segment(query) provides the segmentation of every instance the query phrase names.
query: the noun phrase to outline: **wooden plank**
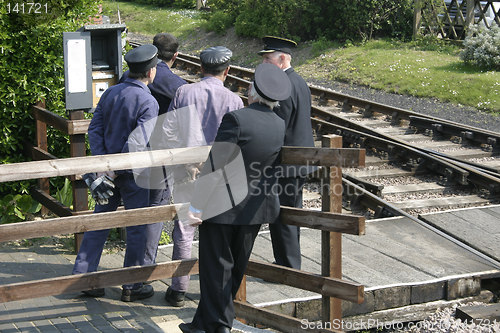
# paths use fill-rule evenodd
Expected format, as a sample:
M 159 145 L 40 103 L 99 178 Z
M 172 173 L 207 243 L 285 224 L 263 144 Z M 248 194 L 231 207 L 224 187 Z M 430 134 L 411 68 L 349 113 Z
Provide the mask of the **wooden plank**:
M 419 183 L 417 184 L 409 184 L 389 186 L 385 186 L 382 191 L 382 194 L 386 195 L 393 194 L 417 193 L 444 193 L 445 190 L 450 188 L 434 183 Z
M 80 211 L 84 211 L 88 210 L 88 190 L 84 181 L 80 179 L 72 179 L 73 199 L 73 210 L 77 212 Z M 70 157 L 82 157 L 86 156 L 86 139 L 85 134 L 74 134 L 70 133 Z M 73 121 L 79 121 L 84 119 L 84 110 L 74 110 L 69 112 L 69 118 Z M 75 252 L 78 253 L 83 239 L 83 233 L 74 233 L 75 245 Z
M 429 214 L 422 215 L 421 219 L 473 248 L 497 260 L 500 260 L 500 250 L 498 246 L 500 239 L 500 234 L 498 224 L 493 228 L 487 227 L 482 223 L 488 223 L 495 224 L 495 219 L 486 217 L 474 209 L 471 213 L 472 218 L 465 220 L 463 218 L 456 216 L 451 212 L 447 213 Z M 497 218 L 496 222 L 500 221 Z
M 177 204 L 142 208 L 118 211 L 57 218 L 42 220 L 0 225 L 0 242 L 22 239 L 83 232 L 88 231 L 147 224 L 172 220 L 176 214 L 178 209 L 186 208 L 187 205 Z
M 37 147 L 31 147 L 31 155 L 33 160 L 48 160 L 57 159 L 57 157 L 56 156 L 49 153 L 41 148 Z
M 65 134 L 69 134 L 68 125 L 69 121 L 61 116 L 58 115 L 47 110 L 43 107 L 35 105 L 32 109 L 34 114 L 35 119 L 53 127 L 61 131 Z
M 281 152 L 282 152 L 281 163 L 284 164 L 314 165 L 348 167 L 356 167 L 365 165 L 365 149 L 347 148 L 326 148 L 304 147 L 295 147 L 283 146 Z
M 242 317 L 246 319 L 250 322 L 258 324 L 275 329 L 281 332 L 294 333 L 303 333 L 307 331 L 318 333 L 343 332 L 342 330 L 337 330 L 325 328 L 320 328 L 318 327 L 323 325 L 314 326 L 315 328 L 307 325 L 309 324 L 313 325 L 318 323 L 316 322 L 310 322 L 306 320 L 301 320 L 293 317 L 278 313 L 262 308 L 258 308 L 248 303 L 244 303 L 236 301 L 234 303 L 235 311 L 238 317 Z M 326 325 L 327 323 L 322 323 Z
M 342 234 L 334 232 L 322 231 L 321 236 L 321 272 L 322 276 L 342 279 Z M 322 187 L 322 211 L 334 213 L 342 213 L 342 196 L 343 192 L 342 179 L 342 169 L 338 167 L 326 167 L 326 174 L 327 176 L 325 180 L 327 187 Z M 342 317 L 341 299 L 322 296 L 322 320 L 326 322 L 341 321 Z M 326 135 L 322 137 L 322 147 L 335 148 L 342 148 L 342 137 L 337 135 Z
M 363 302 L 364 298 L 364 289 L 363 285 L 335 278 L 322 276 L 283 266 L 263 262 L 251 259 L 248 264 L 246 274 L 255 277 L 261 278 L 267 281 L 286 285 L 310 291 L 330 297 L 334 297 L 359 304 Z
M 479 325 L 489 325 L 500 321 L 500 302 L 495 304 L 477 305 L 469 306 L 465 306 L 457 307 L 456 312 L 456 317 L 460 319 L 465 322 L 469 323 L 473 322 Z
M 33 189 L 30 193 L 33 198 L 40 203 L 45 207 L 58 216 L 63 217 L 72 216 L 73 214 L 72 210 L 68 207 L 65 206 L 48 194 L 43 191 L 39 189 Z
M 425 199 L 419 199 L 396 202 L 393 202 L 393 205 L 401 209 L 406 210 L 412 209 L 431 208 L 455 208 L 466 205 L 475 205 L 488 204 L 490 201 L 487 199 L 482 198 L 475 195 L 467 195 L 469 196 L 455 197 L 448 197 Z
M 356 235 L 364 235 L 365 231 L 365 218 L 361 216 L 357 216 L 349 214 L 333 213 L 281 206 L 280 213 L 281 221 L 287 224 L 326 231 L 344 233 Z
M 129 267 L 89 273 L 51 278 L 32 281 L 9 284 L 0 286 L 0 303 L 55 295 L 93 289 L 145 281 L 155 280 L 180 276 L 196 274 L 199 272 L 197 259 L 186 259 L 157 264 L 153 265 Z
M 363 179 L 368 178 L 387 178 L 394 177 L 411 176 L 415 175 L 415 172 L 399 169 L 393 168 L 388 169 L 378 169 L 370 170 L 346 171 L 345 173 L 355 177 Z
M 68 134 L 72 135 L 83 134 L 87 134 L 91 119 L 82 119 L 80 120 L 72 120 L 68 121 Z
M 38 149 L 42 151 L 48 151 L 47 131 L 47 127 L 46 123 L 40 120 L 36 116 L 36 112 L 35 112 L 36 126 L 36 141 L 35 143 Z M 48 178 L 38 179 L 38 187 L 43 191 L 48 194 L 50 193 L 50 183 Z M 36 103 L 36 107 L 44 109 L 45 107 L 45 101 L 40 101 Z M 47 208 L 43 207 L 42 206 L 41 213 L 42 216 L 47 216 L 48 212 Z M 35 108 L 33 110 L 35 111 Z
M 67 158 L 47 161 L 35 161 L 0 165 L 0 182 L 14 181 L 32 179 L 80 174 L 84 174 L 90 172 L 99 172 L 137 168 L 143 168 L 157 166 L 205 162 L 211 146 L 196 147 L 170 149 L 138 152 Z

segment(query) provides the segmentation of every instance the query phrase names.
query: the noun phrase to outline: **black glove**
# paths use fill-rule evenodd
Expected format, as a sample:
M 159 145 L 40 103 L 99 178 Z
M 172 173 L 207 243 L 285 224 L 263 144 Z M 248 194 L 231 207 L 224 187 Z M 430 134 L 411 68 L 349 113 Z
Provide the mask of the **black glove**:
M 88 173 L 82 176 L 82 177 L 85 182 L 89 188 L 92 196 L 96 202 L 100 205 L 104 205 L 108 203 L 108 199 L 114 194 L 113 190 L 115 186 L 113 182 L 113 179 L 106 175 L 104 175 L 97 177 L 96 173 Z

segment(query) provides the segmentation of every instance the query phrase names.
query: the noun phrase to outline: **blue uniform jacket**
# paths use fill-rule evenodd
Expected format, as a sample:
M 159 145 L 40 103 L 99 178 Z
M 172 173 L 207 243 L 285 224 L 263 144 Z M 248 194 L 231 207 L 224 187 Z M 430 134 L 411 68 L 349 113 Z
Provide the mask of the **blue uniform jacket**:
M 159 104 L 159 114 L 163 114 L 167 111 L 170 104 L 178 88 L 183 85 L 188 83 L 183 79 L 173 73 L 169 67 L 165 62 L 161 61 L 157 65 L 156 75 L 153 83 L 149 84 L 148 87 L 151 91 L 152 95 L 155 97 Z M 123 82 L 128 76 L 129 71 L 126 71 L 122 76 L 119 82 Z
M 149 120 L 158 116 L 159 105 L 156 99 L 152 96 L 149 88 L 143 82 L 133 79 L 127 78 L 122 82 L 107 89 L 102 96 L 97 106 L 88 130 L 88 136 L 92 155 L 98 155 L 128 152 L 128 137 L 133 130 L 139 126 L 143 125 Z M 145 133 L 151 133 L 151 129 L 146 129 Z M 155 122 L 149 122 L 147 126 L 149 126 Z

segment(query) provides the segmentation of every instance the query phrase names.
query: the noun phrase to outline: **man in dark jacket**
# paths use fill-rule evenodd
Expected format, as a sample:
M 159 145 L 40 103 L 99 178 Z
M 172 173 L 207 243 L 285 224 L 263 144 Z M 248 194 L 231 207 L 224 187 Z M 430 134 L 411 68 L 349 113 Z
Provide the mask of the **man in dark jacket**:
M 273 64 L 283 70 L 287 74 L 292 86 L 291 95 L 287 100 L 283 101 L 275 111 L 285 122 L 286 130 L 284 146 L 291 146 L 314 147 L 314 142 L 310 117 L 311 103 L 311 93 L 307 84 L 299 74 L 291 66 L 291 51 L 297 44 L 293 41 L 283 38 L 267 36 L 263 38 L 265 45 L 264 49 L 259 52 L 263 59 L 263 63 Z M 301 269 L 300 236 L 300 227 L 279 223 L 275 223 L 270 226 L 273 250 L 276 264 L 297 269 Z M 280 189 L 280 205 L 301 208 L 302 204 L 302 191 L 307 173 L 312 171 L 305 167 L 293 166 L 280 166 L 278 173 Z
M 198 332 L 221 333 L 230 332 L 234 317 L 234 309 L 233 300 L 239 287 L 247 265 L 253 245 L 261 224 L 274 222 L 279 214 L 279 200 L 274 188 L 275 182 L 274 167 L 283 142 L 285 131 L 284 121 L 271 110 L 278 102 L 289 97 L 291 87 L 288 77 L 274 65 L 262 64 L 256 68 L 254 81 L 249 98 L 249 106 L 224 115 L 209 156 L 195 185 L 194 195 L 188 215 L 192 223 L 200 224 L 199 261 L 201 298 L 192 323 L 178 325 L 183 332 Z M 227 207 L 226 212 L 221 212 L 220 207 Z

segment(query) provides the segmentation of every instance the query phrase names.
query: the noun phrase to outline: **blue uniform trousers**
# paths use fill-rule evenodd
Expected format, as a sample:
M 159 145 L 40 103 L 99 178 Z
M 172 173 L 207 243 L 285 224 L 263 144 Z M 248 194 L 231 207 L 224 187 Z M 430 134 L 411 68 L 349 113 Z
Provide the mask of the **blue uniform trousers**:
M 163 222 L 160 222 L 152 224 L 148 224 L 146 228 L 146 249 L 144 261 L 145 265 L 155 264 L 155 263 L 159 241 L 160 240 L 163 228 Z M 170 200 L 170 192 L 168 188 L 166 189 L 151 189 L 149 193 L 150 193 L 150 206 L 168 205 Z
M 149 190 L 138 187 L 134 179 L 132 174 L 121 174 L 114 179 L 115 188 L 113 196 L 109 199 L 109 203 L 105 205 L 96 205 L 94 213 L 115 211 L 118 207 L 122 198 L 125 209 L 129 209 L 140 208 L 149 206 Z M 73 269 L 73 274 L 92 272 L 96 271 L 100 260 L 104 245 L 109 233 L 110 229 L 100 230 L 85 232 Z M 126 227 L 127 238 L 126 245 L 126 251 L 124 261 L 124 267 L 144 265 L 144 260 L 146 244 L 146 229 L 147 225 L 139 225 L 135 226 Z M 123 285 L 123 289 L 135 289 L 141 287 L 143 283 L 138 283 L 131 285 Z

